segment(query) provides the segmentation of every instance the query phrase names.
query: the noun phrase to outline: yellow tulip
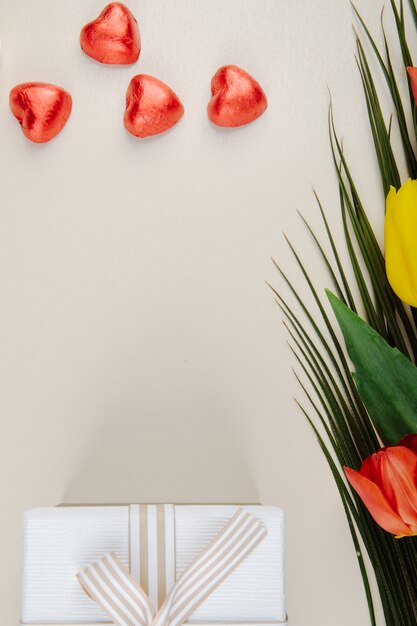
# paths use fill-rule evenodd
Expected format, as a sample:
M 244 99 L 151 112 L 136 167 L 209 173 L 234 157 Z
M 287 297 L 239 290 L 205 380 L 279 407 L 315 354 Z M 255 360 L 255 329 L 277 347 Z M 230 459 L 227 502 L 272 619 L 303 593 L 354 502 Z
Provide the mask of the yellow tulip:
M 417 307 L 417 180 L 409 179 L 397 192 L 395 188 L 391 187 L 386 200 L 385 235 L 385 255 L 387 276 L 392 288 L 399 298 L 410 305 Z

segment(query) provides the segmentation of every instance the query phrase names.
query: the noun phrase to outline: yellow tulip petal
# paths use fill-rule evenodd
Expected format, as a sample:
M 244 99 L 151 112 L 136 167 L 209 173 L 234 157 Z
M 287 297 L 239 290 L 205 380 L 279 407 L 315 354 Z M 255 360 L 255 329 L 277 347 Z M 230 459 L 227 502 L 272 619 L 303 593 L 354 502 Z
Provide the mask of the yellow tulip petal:
M 395 201 L 397 193 L 396 189 L 391 184 L 390 189 L 390 190 L 387 196 L 386 201 L 386 208 L 387 212 L 391 209 L 392 205 Z
M 417 181 L 409 179 L 397 192 L 391 188 L 386 201 L 385 236 L 385 245 L 386 267 L 388 279 L 395 293 L 405 302 L 413 306 L 417 306 Z

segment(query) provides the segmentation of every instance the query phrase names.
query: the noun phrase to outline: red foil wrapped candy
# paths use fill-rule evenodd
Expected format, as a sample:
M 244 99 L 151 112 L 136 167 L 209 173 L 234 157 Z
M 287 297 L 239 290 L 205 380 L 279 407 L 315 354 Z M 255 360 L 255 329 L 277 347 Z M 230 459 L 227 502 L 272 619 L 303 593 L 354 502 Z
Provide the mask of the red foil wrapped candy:
M 72 99 L 70 94 L 62 88 L 52 84 L 36 82 L 30 82 L 17 85 L 11 90 L 9 98 L 11 111 L 18 121 L 26 137 L 31 141 L 37 143 L 44 143 L 49 141 L 57 135 L 65 125 L 70 115 L 72 107 Z
M 242 69 L 234 65 L 225 65 L 218 70 L 213 77 L 211 83 L 212 97 L 208 105 L 208 116 L 215 125 L 226 127 L 237 127 L 250 123 L 259 117 L 267 109 L 267 98 L 259 83 L 250 75 Z
M 137 22 L 130 10 L 123 3 L 114 2 L 105 7 L 97 18 L 83 27 L 80 36 L 81 49 L 90 57 L 104 64 L 132 64 L 138 60 L 141 48 L 140 34 Z
M 143 138 L 165 132 L 177 123 L 183 115 L 184 109 L 182 104 L 178 97 L 169 86 L 153 76 L 140 74 L 131 79 L 126 95 L 126 110 L 124 116 L 124 125 L 129 132 L 137 137 Z

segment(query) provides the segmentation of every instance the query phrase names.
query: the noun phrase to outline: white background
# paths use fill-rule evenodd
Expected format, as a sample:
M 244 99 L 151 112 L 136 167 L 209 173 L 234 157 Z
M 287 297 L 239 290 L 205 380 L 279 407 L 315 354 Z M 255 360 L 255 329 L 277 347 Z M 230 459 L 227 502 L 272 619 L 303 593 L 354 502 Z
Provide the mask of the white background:
M 329 213 L 344 258 L 337 189 L 327 136 L 328 85 L 332 92 L 337 123 L 359 187 L 379 234 L 382 230 L 383 203 L 354 54 L 353 17 L 348 0 L 132 0 L 128 1 L 140 24 L 143 48 L 138 64 L 122 68 L 101 66 L 82 54 L 78 42 L 79 29 L 104 7 L 100 0 L 0 0 L 0 22 L 3 56 L 0 68 L 0 386 L 1 540 L 0 585 L 2 624 L 18 622 L 22 510 L 65 502 L 254 502 L 282 505 L 287 515 L 287 608 L 293 626 L 350 626 L 368 623 L 366 604 L 354 551 L 338 495 L 315 438 L 292 398 L 303 396 L 291 374 L 292 359 L 274 300 L 264 281 L 281 284 L 269 258 L 274 256 L 309 298 L 284 242 L 282 230 L 290 236 L 321 288 L 330 284 L 297 214 L 297 207 L 322 231 L 312 193 L 313 183 Z M 8 108 L 8 93 L 15 83 L 40 80 L 64 86 L 74 97 L 73 113 L 63 132 L 47 145 L 28 143 Z M 269 98 L 269 109 L 258 121 L 246 127 L 229 131 L 211 126 L 206 116 L 210 80 L 219 65 L 237 63 L 258 78 Z M 187 113 L 171 132 L 145 141 L 134 140 L 123 128 L 124 95 L 130 78 L 137 73 L 151 73 L 169 84 L 181 97 Z M 358 3 L 379 39 L 380 1 Z

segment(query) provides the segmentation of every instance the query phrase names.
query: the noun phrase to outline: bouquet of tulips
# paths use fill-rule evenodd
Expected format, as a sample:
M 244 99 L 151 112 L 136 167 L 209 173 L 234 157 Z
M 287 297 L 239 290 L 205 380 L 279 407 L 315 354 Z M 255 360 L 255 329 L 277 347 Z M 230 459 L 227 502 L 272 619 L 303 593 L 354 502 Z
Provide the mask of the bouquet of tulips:
M 336 132 L 331 105 L 329 111 L 330 142 L 340 193 L 340 217 L 351 267 L 347 270 L 342 263 L 324 210 L 317 196 L 318 209 L 323 220 L 327 243 L 322 243 L 305 219 L 305 224 L 328 271 L 331 289 L 321 296 L 295 248 L 288 242 L 291 250 L 317 306 L 316 315 L 305 303 L 305 299 L 276 264 L 291 298 L 284 297 L 283 290 L 273 289 L 290 337 L 290 345 L 302 372 L 296 374 L 311 407 L 299 405 L 313 428 L 337 485 L 349 525 L 363 580 L 372 626 L 377 624 L 374 587 L 369 580 L 373 571 L 386 626 L 412 626 L 417 624 L 417 214 L 417 158 L 415 149 L 417 132 L 417 71 L 410 53 L 408 37 L 417 38 L 417 8 L 412 0 L 404 7 L 402 0 L 390 0 L 391 18 L 395 21 L 397 40 L 389 43 L 382 21 L 382 47 L 378 46 L 358 11 L 353 9 L 361 36 L 357 35 L 357 59 L 374 146 L 380 172 L 385 207 L 381 207 L 381 219 L 385 220 L 385 242 L 378 242 Z M 369 60 L 370 53 L 375 57 L 392 103 L 392 115 L 385 121 Z M 392 135 L 394 128 L 400 139 L 401 156 L 393 148 Z M 393 44 L 401 60 L 399 69 L 393 61 Z M 345 345 L 340 341 L 337 326 L 341 329 Z M 398 163 L 406 163 L 404 172 Z

